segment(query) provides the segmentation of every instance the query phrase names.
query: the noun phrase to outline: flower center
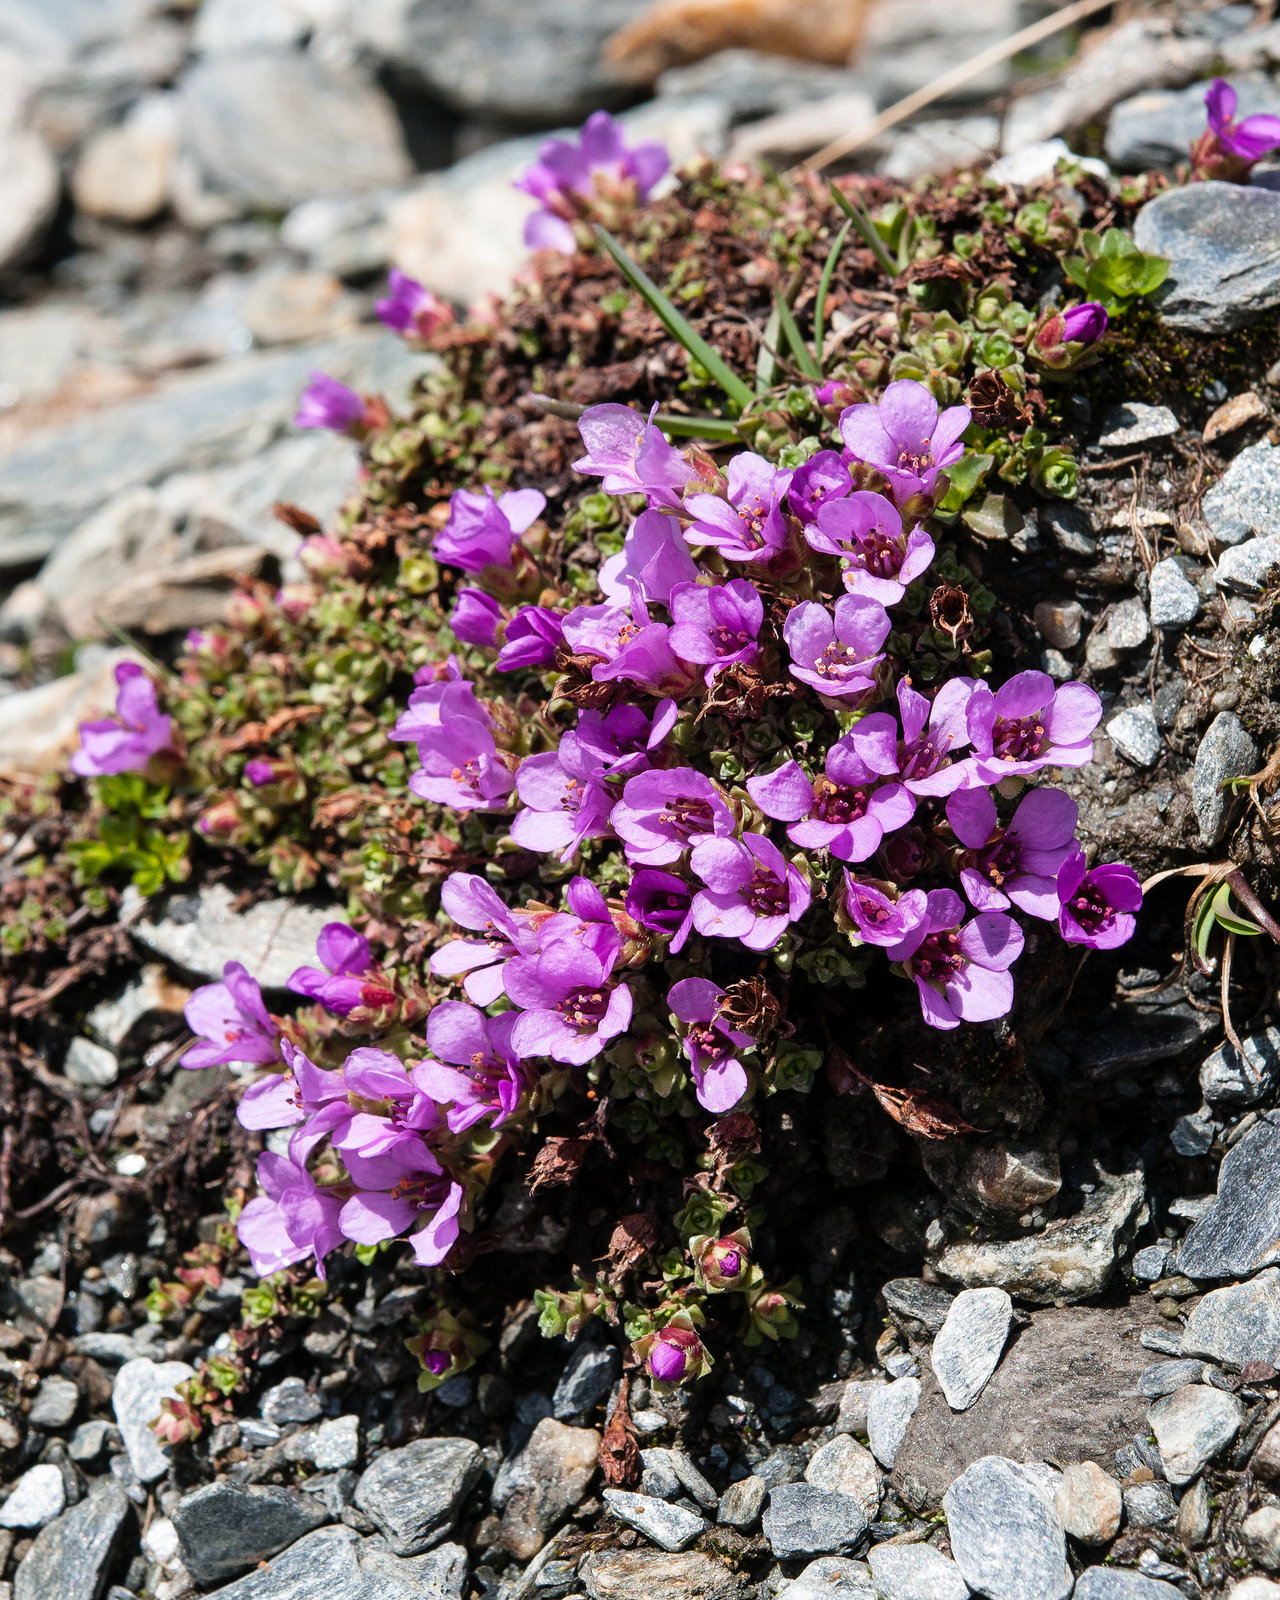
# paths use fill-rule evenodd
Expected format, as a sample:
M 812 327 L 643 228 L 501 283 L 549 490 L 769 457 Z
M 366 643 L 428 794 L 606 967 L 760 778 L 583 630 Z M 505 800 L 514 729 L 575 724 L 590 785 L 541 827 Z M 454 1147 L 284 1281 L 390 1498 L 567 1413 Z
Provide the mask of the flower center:
M 463 784 L 471 790 L 473 794 L 480 796 L 480 763 L 475 759 L 470 759 L 461 767 L 455 766 L 451 771 L 451 779 L 456 783 Z
M 785 914 L 789 906 L 789 893 L 787 885 L 774 873 L 765 867 L 757 866 L 753 872 L 751 880 L 744 889 L 744 899 L 749 908 L 758 916 L 767 917 Z
M 896 541 L 881 531 L 880 527 L 873 527 L 865 533 L 857 535 L 855 545 L 850 554 L 850 563 L 877 578 L 895 578 L 900 570 L 903 562 L 903 553 Z
M 726 655 L 738 652 L 753 642 L 750 634 L 740 629 L 735 631 L 726 626 L 717 626 L 711 630 L 711 638 L 719 654 Z
M 923 476 L 925 472 L 933 466 L 933 460 L 931 452 L 931 439 L 925 439 L 917 452 L 913 452 L 905 448 L 899 451 L 897 462 L 898 469 L 916 476 Z
M 658 818 L 659 823 L 671 831 L 686 839 L 693 834 L 710 831 L 714 820 L 711 804 L 705 799 L 683 796 L 678 796 L 667 801 Z
M 1088 935 L 1094 936 L 1106 931 L 1114 924 L 1116 912 L 1095 885 L 1084 882 L 1069 902 L 1069 909 L 1072 916 Z
M 727 1278 L 734 1278 L 741 1272 L 741 1256 L 737 1250 L 728 1250 L 721 1256 L 718 1264 L 721 1275 Z
M 583 1030 L 595 1030 L 604 1018 L 608 1005 L 608 995 L 605 990 L 583 987 L 573 991 L 555 1004 L 554 1008 L 570 1026 Z
M 959 933 L 953 929 L 933 933 L 927 936 L 911 960 L 914 973 L 933 985 L 943 985 L 951 976 L 960 972 L 964 965 L 964 958 L 960 950 Z
M 763 530 L 764 524 L 770 509 L 758 494 L 742 501 L 737 508 L 738 514 L 743 526 L 743 532 L 739 540 L 744 547 L 753 550 L 759 549 L 765 543 Z
M 817 781 L 815 788 L 814 816 L 819 821 L 831 824 L 846 824 L 860 819 L 866 814 L 869 798 L 868 790 L 861 788 L 841 787 L 824 778 Z
M 942 767 L 950 764 L 947 752 L 952 741 L 951 736 L 934 733 L 926 729 L 914 740 L 903 745 L 900 763 L 900 773 L 904 781 L 917 780 L 931 776 Z
M 863 922 L 875 927 L 879 927 L 890 921 L 891 913 L 889 907 L 862 895 L 857 895 L 856 900 L 856 908 Z
M 1038 712 L 1019 719 L 997 719 L 993 733 L 993 751 L 1002 760 L 1011 762 L 1038 759 L 1048 747 L 1049 741 L 1042 717 Z
M 815 660 L 813 670 L 821 677 L 829 681 L 843 683 L 854 677 L 861 676 L 865 677 L 864 664 L 858 656 L 856 647 L 833 640 Z
M 984 850 L 980 858 L 981 868 L 996 887 L 1002 886 L 1006 879 L 1018 870 L 1020 853 L 1017 841 L 1006 836 Z

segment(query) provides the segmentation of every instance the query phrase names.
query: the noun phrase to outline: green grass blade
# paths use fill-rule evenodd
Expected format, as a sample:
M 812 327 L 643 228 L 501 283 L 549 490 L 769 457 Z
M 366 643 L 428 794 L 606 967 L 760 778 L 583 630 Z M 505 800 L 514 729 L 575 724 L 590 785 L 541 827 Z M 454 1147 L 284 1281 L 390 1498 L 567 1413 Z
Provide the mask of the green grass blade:
M 653 281 L 612 236 L 597 223 L 594 231 L 623 274 L 655 313 L 666 329 L 704 369 L 734 403 L 744 410 L 755 398 L 750 388 L 697 332 Z
M 830 192 L 836 203 L 851 221 L 883 270 L 891 278 L 897 278 L 899 268 L 890 256 L 872 221 L 861 208 L 842 193 L 833 183 L 829 183 Z
M 814 306 L 814 350 L 817 361 L 821 366 L 825 323 L 826 302 L 832 277 L 852 224 L 851 217 L 845 223 L 834 241 L 823 268 Z
M 772 388 L 776 379 L 776 355 L 780 331 L 780 315 L 775 305 L 767 321 L 758 353 L 756 369 L 756 395 L 764 395 Z
M 822 373 L 811 352 L 803 341 L 791 310 L 780 293 L 775 293 L 775 307 L 779 316 L 782 331 L 803 374 L 814 381 L 821 381 Z
M 694 414 L 664 413 L 660 412 L 654 418 L 655 424 L 665 432 L 673 435 L 723 441 L 739 441 L 738 425 L 733 419 L 712 417 Z

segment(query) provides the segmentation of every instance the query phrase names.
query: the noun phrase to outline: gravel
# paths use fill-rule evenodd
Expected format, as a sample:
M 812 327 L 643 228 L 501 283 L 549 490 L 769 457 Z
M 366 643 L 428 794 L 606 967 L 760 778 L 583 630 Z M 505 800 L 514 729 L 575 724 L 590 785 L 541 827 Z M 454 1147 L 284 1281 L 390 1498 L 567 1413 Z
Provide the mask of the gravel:
M 160 1445 L 149 1425 L 161 1412 L 163 1399 L 175 1396 L 176 1386 L 194 1375 L 194 1369 L 185 1362 L 173 1361 L 158 1363 L 144 1357 L 125 1362 L 117 1374 L 112 1396 L 113 1408 L 133 1472 L 141 1483 L 148 1484 L 162 1477 L 169 1469 L 168 1449 Z
M 1184 1485 L 1197 1476 L 1209 1462 L 1234 1440 L 1243 1422 L 1245 1412 L 1243 1403 L 1237 1396 L 1203 1384 L 1190 1384 L 1154 1402 L 1148 1413 L 1149 1425 L 1156 1438 L 1167 1478 L 1174 1485 Z
M 443 1539 L 452 1527 L 462 1502 L 479 1475 L 484 1460 L 478 1446 L 466 1438 L 435 1438 L 418 1441 L 382 1454 L 361 1476 L 354 1495 L 355 1505 L 369 1517 L 386 1538 L 392 1550 L 399 1556 L 417 1555 Z
M 172 1513 L 184 1565 L 198 1584 L 209 1585 L 231 1579 L 286 1548 L 328 1521 L 330 1516 L 320 1497 L 285 1488 L 247 1486 L 224 1481 L 211 1483 L 183 1497 Z
M 1105 731 L 1120 752 L 1139 767 L 1151 767 L 1159 758 L 1163 749 L 1163 740 L 1150 705 L 1144 704 L 1120 710 L 1105 726 Z
M 41 1528 L 62 1513 L 66 1504 L 66 1489 L 60 1468 L 52 1463 L 33 1466 L 21 1476 L 0 1510 L 0 1528 L 29 1529 Z
M 882 1491 L 881 1477 L 874 1458 L 869 1451 L 848 1434 L 840 1434 L 817 1449 L 804 1471 L 805 1482 L 848 1496 L 857 1501 L 869 1519 L 874 1519 L 879 1509 Z
M 759 1520 L 768 1488 L 762 1479 L 755 1474 L 751 1474 L 731 1485 L 720 1498 L 717 1519 L 720 1523 L 744 1532 L 753 1528 Z
M 1188 626 L 1199 616 L 1202 606 L 1199 594 L 1176 559 L 1169 557 L 1157 563 L 1152 569 L 1149 580 L 1149 617 L 1152 628 L 1179 629 Z
M 606 1490 L 603 1497 L 607 1510 L 664 1550 L 672 1553 L 686 1550 L 709 1526 L 703 1518 L 688 1510 L 655 1497 L 618 1490 Z
M 880 1600 L 967 1600 L 970 1592 L 957 1564 L 926 1544 L 900 1545 L 880 1544 L 872 1547 L 868 1554 L 868 1563 Z
M 1180 425 L 1175 415 L 1168 407 L 1143 403 L 1134 401 L 1109 408 L 1103 419 L 1097 443 L 1107 448 L 1121 449 L 1177 434 Z
M 783 1484 L 772 1490 L 762 1520 L 762 1531 L 776 1558 L 783 1560 L 806 1556 L 840 1553 L 853 1550 L 866 1532 L 869 1520 L 860 1504 L 851 1497 L 806 1483 Z
M 1280 1271 L 1272 1266 L 1248 1281 L 1207 1293 L 1189 1316 L 1182 1338 L 1182 1351 L 1188 1355 L 1204 1357 L 1233 1370 L 1241 1370 L 1251 1361 L 1262 1361 L 1280 1367 Z
M 1259 756 L 1256 744 L 1234 712 L 1224 710 L 1216 716 L 1206 732 L 1197 752 L 1192 777 L 1192 800 L 1202 839 L 1207 844 L 1217 844 L 1223 836 L 1233 799 L 1233 794 L 1220 788 L 1226 781 L 1251 774 L 1258 770 Z
M 920 1401 L 921 1385 L 917 1378 L 905 1377 L 883 1387 L 868 1399 L 867 1424 L 870 1448 L 877 1461 L 887 1469 L 891 1469 L 912 1417 Z

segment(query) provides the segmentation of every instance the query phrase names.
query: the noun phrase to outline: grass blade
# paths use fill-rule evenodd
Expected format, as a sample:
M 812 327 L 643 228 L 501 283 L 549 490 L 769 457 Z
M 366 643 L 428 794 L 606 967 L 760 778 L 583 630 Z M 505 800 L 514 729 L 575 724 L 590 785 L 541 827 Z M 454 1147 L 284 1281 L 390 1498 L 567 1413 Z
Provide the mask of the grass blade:
M 836 203 L 851 221 L 883 270 L 891 278 L 897 278 L 899 269 L 889 254 L 872 221 L 861 207 L 844 195 L 833 183 L 829 183 L 830 192 Z
M 730 442 L 739 438 L 736 421 L 729 418 L 720 418 L 698 413 L 659 413 L 655 417 L 655 424 L 668 433 Z M 578 421 L 589 408 L 581 404 L 556 400 L 543 394 L 533 393 L 527 397 L 541 414 L 572 421 Z
M 693 328 L 663 292 L 612 236 L 597 223 L 594 231 L 623 274 L 655 313 L 666 329 L 704 369 L 734 403 L 744 409 L 752 403 L 754 396 L 750 388 L 726 363 L 723 359 Z
M 776 304 L 767 321 L 758 353 L 756 369 L 756 395 L 764 395 L 772 388 L 776 378 L 776 354 L 780 331 L 780 316 Z
M 827 298 L 832 277 L 852 224 L 851 217 L 845 223 L 836 237 L 825 263 L 816 296 L 813 316 L 814 332 L 814 350 L 817 361 L 821 366 L 825 323 L 825 314 Z
M 775 308 L 778 314 L 782 331 L 803 374 L 815 382 L 821 381 L 822 373 L 812 353 L 803 341 L 791 310 L 780 293 L 775 292 Z

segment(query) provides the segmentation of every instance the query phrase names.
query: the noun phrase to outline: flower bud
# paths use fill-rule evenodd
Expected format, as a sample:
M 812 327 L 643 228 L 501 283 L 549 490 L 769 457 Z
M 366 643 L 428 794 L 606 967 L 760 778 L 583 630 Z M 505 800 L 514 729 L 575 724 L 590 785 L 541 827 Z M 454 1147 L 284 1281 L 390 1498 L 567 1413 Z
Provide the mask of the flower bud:
M 241 843 L 247 835 L 247 823 L 236 796 L 224 793 L 207 806 L 197 821 L 198 830 L 208 838 L 218 843 Z
M 323 579 L 348 575 L 349 560 L 347 551 L 340 541 L 328 535 L 316 534 L 304 540 L 297 549 L 297 557 L 304 568 L 314 577 Z
M 319 598 L 319 592 L 314 584 L 303 582 L 285 584 L 276 592 L 275 603 L 290 621 L 299 622 L 310 610 Z
M 1086 302 L 1046 317 L 1032 336 L 1027 351 L 1037 365 L 1049 372 L 1068 372 L 1089 365 L 1098 358 L 1097 346 L 1108 326 L 1108 317 L 1104 308 L 1099 302 Z
M 710 1368 L 711 1360 L 687 1312 L 676 1313 L 664 1327 L 635 1341 L 633 1347 L 635 1354 L 644 1361 L 649 1374 L 658 1384 L 674 1386 L 701 1376 Z
M 225 615 L 228 625 L 240 631 L 249 631 L 259 624 L 266 615 L 267 607 L 261 596 L 246 590 L 239 590 L 228 599 L 225 610 Z
M 713 1292 L 723 1292 L 739 1290 L 746 1286 L 752 1275 L 750 1256 L 751 1241 L 749 1230 L 743 1228 L 721 1238 L 707 1236 L 690 1240 L 689 1249 L 694 1262 L 696 1280 L 701 1287 Z

